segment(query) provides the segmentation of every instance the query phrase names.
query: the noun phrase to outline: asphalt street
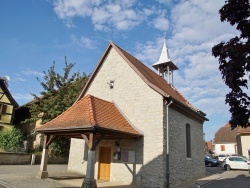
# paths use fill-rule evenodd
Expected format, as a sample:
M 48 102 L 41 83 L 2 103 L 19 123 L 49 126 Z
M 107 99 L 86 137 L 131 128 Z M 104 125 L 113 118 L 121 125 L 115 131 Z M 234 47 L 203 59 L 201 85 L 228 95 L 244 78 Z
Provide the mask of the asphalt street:
M 217 179 L 206 184 L 201 187 L 208 188 L 250 188 L 250 176 L 249 171 L 245 170 L 246 171 L 240 170 L 234 170 L 226 171 L 222 168 L 220 167 L 206 167 L 206 170 L 211 173 L 213 174 L 217 174 L 218 176 L 218 178 Z
M 84 176 L 76 173 L 68 172 L 67 169 L 67 165 L 48 165 L 49 178 L 45 179 L 39 179 L 35 177 L 39 169 L 39 165 L 0 165 L 0 188 L 49 188 L 53 187 L 54 188 L 58 187 L 63 188 L 72 188 L 81 187 L 82 181 L 83 183 Z M 248 171 L 234 170 L 226 171 L 220 167 L 206 167 L 207 174 L 209 174 L 209 176 L 200 179 L 196 181 L 202 188 L 250 188 L 250 175 Z M 119 184 L 115 184 L 111 182 L 98 182 L 98 187 L 126 188 L 130 188 L 130 185 Z M 187 188 L 195 188 L 194 184 L 190 185 L 187 185 Z

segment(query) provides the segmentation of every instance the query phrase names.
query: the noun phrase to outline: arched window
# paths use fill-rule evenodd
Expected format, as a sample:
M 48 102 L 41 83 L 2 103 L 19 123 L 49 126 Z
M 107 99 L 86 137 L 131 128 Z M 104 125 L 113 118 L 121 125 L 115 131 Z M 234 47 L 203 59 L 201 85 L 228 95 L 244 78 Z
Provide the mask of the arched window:
M 186 124 L 186 154 L 187 158 L 191 158 L 191 128 L 189 124 Z

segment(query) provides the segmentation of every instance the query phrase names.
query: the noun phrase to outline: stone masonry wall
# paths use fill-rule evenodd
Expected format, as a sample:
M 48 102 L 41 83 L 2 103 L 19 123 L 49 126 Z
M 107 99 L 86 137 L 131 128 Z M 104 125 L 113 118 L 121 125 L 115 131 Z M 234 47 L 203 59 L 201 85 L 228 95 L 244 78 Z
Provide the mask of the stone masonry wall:
M 205 174 L 204 156 L 203 139 L 203 124 L 193 120 L 186 116 L 174 110 L 170 106 L 169 111 L 169 143 L 170 151 L 169 149 L 170 163 L 170 187 L 182 187 L 182 185 L 189 181 L 191 181 L 204 176 Z M 186 158 L 186 124 L 189 124 L 191 128 L 191 158 Z
M 4 152 L 0 152 L 0 165 L 6 165 L 13 164 L 17 165 L 24 164 L 30 164 L 31 160 L 31 154 L 19 153 L 12 153 Z
M 87 93 L 105 100 L 113 102 L 128 121 L 137 129 L 143 133 L 144 137 L 138 140 L 119 140 L 122 149 L 128 149 L 135 150 L 136 154 L 136 165 L 126 165 L 118 162 L 112 161 L 111 168 L 111 181 L 125 181 L 129 183 L 136 179 L 137 183 L 143 187 L 162 187 L 163 183 L 163 157 L 162 153 L 163 149 L 163 97 L 148 86 L 114 49 L 111 49 L 103 64 L 87 92 Z M 79 141 L 73 141 L 72 138 L 69 162 L 69 170 L 81 172 L 84 165 L 81 165 L 83 154 L 83 144 L 80 145 Z M 99 145 L 105 144 L 114 147 L 114 141 L 102 141 Z M 110 89 L 107 83 L 111 80 L 114 80 L 114 88 Z M 98 166 L 98 148 L 96 154 L 97 158 L 96 169 L 96 176 L 97 178 Z M 131 172 L 131 168 L 134 175 Z

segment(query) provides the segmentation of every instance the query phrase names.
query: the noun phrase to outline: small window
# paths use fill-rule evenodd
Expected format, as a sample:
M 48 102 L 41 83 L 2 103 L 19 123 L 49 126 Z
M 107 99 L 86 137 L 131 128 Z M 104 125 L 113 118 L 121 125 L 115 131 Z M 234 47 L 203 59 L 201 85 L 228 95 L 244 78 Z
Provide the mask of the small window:
M 221 151 L 225 151 L 225 145 L 221 145 L 220 148 L 221 146 Z
M 187 158 L 191 158 L 191 129 L 189 124 L 186 124 L 186 154 Z
M 0 104 L 0 114 L 5 114 L 7 109 L 7 105 L 5 104 Z

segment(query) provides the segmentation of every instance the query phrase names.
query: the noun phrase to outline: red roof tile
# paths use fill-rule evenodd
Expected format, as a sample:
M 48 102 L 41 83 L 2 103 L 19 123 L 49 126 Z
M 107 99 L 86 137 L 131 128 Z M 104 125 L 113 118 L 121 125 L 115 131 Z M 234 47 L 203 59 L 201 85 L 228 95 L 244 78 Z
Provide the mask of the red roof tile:
M 36 129 L 37 132 L 43 132 L 43 130 L 49 130 L 72 129 L 87 128 L 91 127 L 102 128 L 131 134 L 138 135 L 142 135 L 138 131 L 134 129 L 118 110 L 113 103 L 94 97 L 90 95 L 87 95 L 81 99 L 67 110 L 57 117 L 49 122 Z
M 229 122 L 224 126 L 227 127 L 231 127 L 231 124 Z
M 212 141 L 207 141 L 206 143 L 209 150 L 212 150 L 213 148 Z

